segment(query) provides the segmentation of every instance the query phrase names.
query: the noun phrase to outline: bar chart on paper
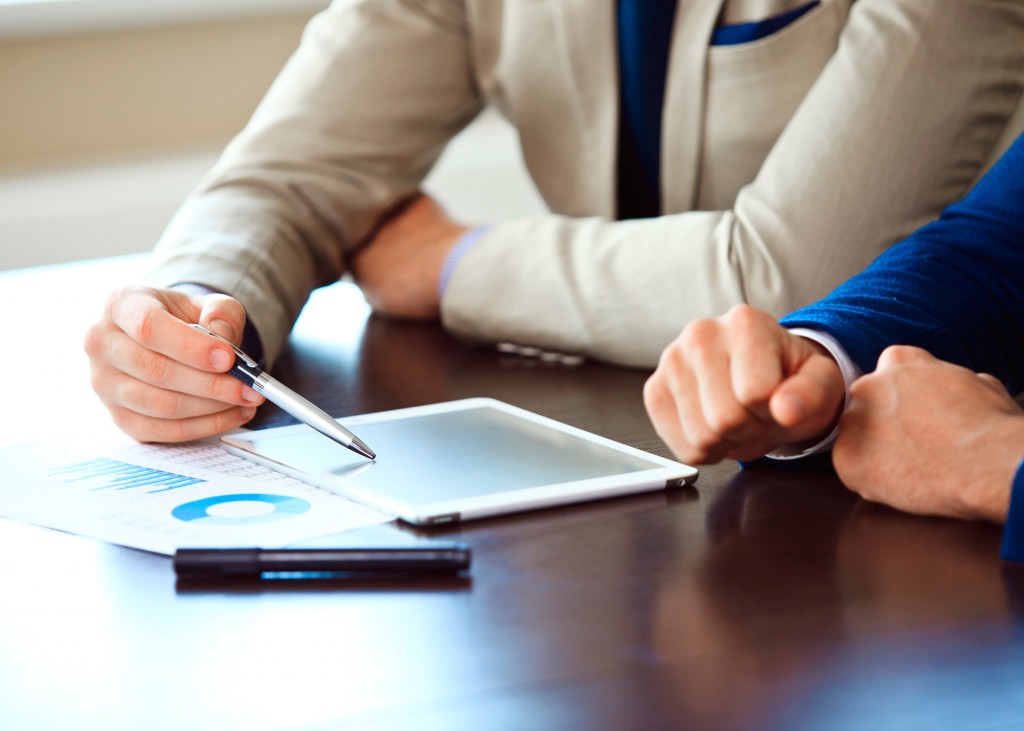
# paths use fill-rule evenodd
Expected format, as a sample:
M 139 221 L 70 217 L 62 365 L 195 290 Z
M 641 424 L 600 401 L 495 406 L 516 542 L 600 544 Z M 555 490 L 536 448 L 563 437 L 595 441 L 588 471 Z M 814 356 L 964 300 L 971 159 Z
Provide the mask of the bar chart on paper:
M 0 516 L 38 524 L 115 543 L 168 554 L 180 547 L 275 547 L 389 520 L 388 516 L 227 453 L 214 441 L 170 446 L 122 444 L 90 454 L 69 446 L 39 444 L 0 449 Z
M 88 461 L 55 468 L 50 471 L 50 476 L 62 481 L 66 484 L 79 484 L 84 489 L 92 491 L 111 490 L 141 490 L 148 493 L 163 492 L 182 488 L 201 483 L 205 480 L 106 458 L 98 458 Z

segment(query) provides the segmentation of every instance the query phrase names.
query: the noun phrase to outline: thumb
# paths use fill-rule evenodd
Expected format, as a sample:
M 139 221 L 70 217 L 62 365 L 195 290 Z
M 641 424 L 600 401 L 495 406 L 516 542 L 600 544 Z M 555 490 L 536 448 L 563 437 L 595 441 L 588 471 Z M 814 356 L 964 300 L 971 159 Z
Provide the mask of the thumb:
M 200 308 L 198 323 L 236 345 L 240 343 L 242 338 L 246 320 L 246 314 L 240 302 L 227 295 L 216 293 L 197 297 Z
M 797 366 L 796 371 L 780 385 L 772 395 L 769 406 L 773 419 L 783 427 L 791 430 L 793 439 L 808 439 L 820 433 L 838 417 L 845 395 L 845 385 L 839 366 L 831 356 L 816 351 Z

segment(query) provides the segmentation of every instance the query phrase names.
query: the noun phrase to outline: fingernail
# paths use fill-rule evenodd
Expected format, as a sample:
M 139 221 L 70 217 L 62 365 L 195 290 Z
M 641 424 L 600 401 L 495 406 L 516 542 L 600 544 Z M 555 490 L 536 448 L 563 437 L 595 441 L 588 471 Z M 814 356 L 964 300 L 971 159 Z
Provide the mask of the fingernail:
M 242 391 L 242 396 L 244 400 L 255 404 L 259 404 L 263 402 L 263 398 L 260 394 L 250 387 L 246 386 L 243 386 Z
M 243 407 L 241 411 L 242 416 L 247 420 L 252 418 L 256 414 L 256 409 L 251 407 Z
M 216 348 L 211 352 L 210 359 L 210 363 L 213 368 L 217 370 L 224 370 L 231 366 L 234 357 L 226 351 L 220 348 Z
M 232 326 L 227 321 L 218 318 L 211 321 L 209 327 L 212 330 L 222 337 L 230 341 L 234 341 L 234 331 Z

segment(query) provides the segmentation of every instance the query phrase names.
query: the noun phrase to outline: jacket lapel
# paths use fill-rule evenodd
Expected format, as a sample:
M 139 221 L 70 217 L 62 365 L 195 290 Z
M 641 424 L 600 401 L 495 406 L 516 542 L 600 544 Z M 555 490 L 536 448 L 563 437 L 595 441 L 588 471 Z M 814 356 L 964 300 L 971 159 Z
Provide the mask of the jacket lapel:
M 697 205 L 698 187 L 703 146 L 707 76 L 707 62 L 710 39 L 725 0 L 680 0 L 676 15 L 666 86 L 663 113 L 661 158 L 662 213 L 692 210 Z

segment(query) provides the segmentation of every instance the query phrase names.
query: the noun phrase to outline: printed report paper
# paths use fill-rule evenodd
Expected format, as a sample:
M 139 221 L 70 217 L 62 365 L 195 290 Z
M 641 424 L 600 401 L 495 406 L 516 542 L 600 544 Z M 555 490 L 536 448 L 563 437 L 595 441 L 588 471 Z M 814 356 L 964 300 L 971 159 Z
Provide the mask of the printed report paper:
M 15 445 L 0 448 L 0 516 L 170 556 L 178 547 L 281 547 L 300 541 L 392 520 L 389 516 L 225 452 L 214 439 L 180 445 L 145 445 L 120 440 L 102 447 L 44 443 Z

